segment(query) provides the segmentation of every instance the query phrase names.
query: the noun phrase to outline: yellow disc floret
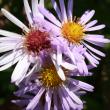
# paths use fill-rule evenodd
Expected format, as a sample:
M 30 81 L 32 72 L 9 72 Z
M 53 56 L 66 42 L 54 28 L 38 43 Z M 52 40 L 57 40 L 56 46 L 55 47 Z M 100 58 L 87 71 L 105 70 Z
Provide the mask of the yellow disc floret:
M 42 72 L 42 79 L 41 79 L 44 86 L 47 87 L 54 87 L 58 86 L 63 82 L 59 77 L 57 71 L 56 72 L 55 68 L 46 68 L 48 69 L 44 69 Z
M 72 43 L 76 43 L 76 44 L 80 43 L 80 42 L 83 38 L 84 34 L 84 30 L 83 26 L 78 23 L 79 22 L 71 21 L 67 21 L 69 22 L 65 22 L 62 26 L 62 29 L 61 27 L 62 34 L 64 37 L 65 38 L 70 42 Z

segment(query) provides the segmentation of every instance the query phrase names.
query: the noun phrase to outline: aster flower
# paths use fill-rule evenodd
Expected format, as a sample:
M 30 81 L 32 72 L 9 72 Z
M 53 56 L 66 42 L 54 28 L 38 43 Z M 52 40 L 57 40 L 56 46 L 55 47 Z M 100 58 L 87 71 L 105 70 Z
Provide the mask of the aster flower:
M 29 79 L 29 77 L 25 79 L 24 80 L 20 85 L 19 88 L 19 90 L 14 93 L 17 96 L 21 98 L 17 100 L 15 100 L 11 101 L 15 103 L 18 105 L 27 110 L 52 110 L 82 110 L 83 108 L 83 102 L 79 97 L 85 92 L 81 90 L 84 90 L 92 92 L 94 87 L 88 84 L 78 80 L 73 79 L 69 76 L 68 72 L 65 73 L 66 79 L 65 81 L 61 80 L 61 79 L 58 75 L 56 69 L 53 65 L 49 64 L 48 66 L 44 68 L 40 71 L 36 73 L 36 71 Z M 57 63 L 54 64 L 57 66 Z
M 64 3 L 64 0 L 59 0 L 59 6 L 58 6 L 56 1 L 55 0 L 51 0 L 54 8 L 58 16 L 58 19 L 50 12 L 46 9 L 41 6 L 38 7 L 41 13 L 47 18 L 47 22 L 51 23 L 49 24 L 50 28 L 54 33 L 56 36 L 56 38 L 59 42 L 60 40 L 60 48 L 63 48 L 61 49 L 60 50 L 60 54 L 66 55 L 67 57 L 71 59 L 71 60 L 78 68 L 80 73 L 83 74 L 87 75 L 88 73 L 87 66 L 85 65 L 89 64 L 85 61 L 87 59 L 92 66 L 97 67 L 98 63 L 99 64 L 100 57 L 98 56 L 105 57 L 105 54 L 102 52 L 91 46 L 90 44 L 92 44 L 96 46 L 103 47 L 105 43 L 109 43 L 110 41 L 110 40 L 106 39 L 103 35 L 93 34 L 92 34 L 88 32 L 95 31 L 105 28 L 105 24 L 97 25 L 96 26 L 97 20 L 90 21 L 94 14 L 95 14 L 95 10 L 87 11 L 79 18 L 73 17 L 72 12 L 73 14 L 73 0 L 68 0 L 67 6 L 67 10 Z M 60 62 L 59 65 L 61 64 Z M 53 27 L 54 25 L 54 29 Z
M 41 15 L 37 8 L 38 4 L 44 7 L 44 0 L 40 0 L 38 3 L 38 0 L 32 0 L 32 11 L 29 5 L 28 0 L 23 0 L 26 13 L 28 21 L 29 21 L 29 28 L 23 23 L 10 13 L 4 9 L 1 9 L 1 10 L 5 17 L 15 24 L 23 30 L 23 34 L 19 34 L 0 29 L 0 35 L 2 35 L 2 37 L 0 37 L 0 53 L 4 53 L 0 58 L 0 71 L 4 70 L 8 68 L 17 63 L 17 64 L 12 74 L 11 81 L 18 85 L 23 79 L 24 77 L 25 79 L 26 74 L 31 74 L 34 69 L 35 69 L 39 70 L 43 62 L 42 58 L 46 53 L 51 54 L 52 52 L 52 45 L 53 47 L 51 40 L 52 40 L 52 36 L 51 33 L 47 30 L 45 28 L 44 18 L 43 15 Z M 49 36 L 51 35 L 51 37 Z M 54 43 L 55 45 L 55 42 Z
M 31 65 L 32 69 L 29 71 L 31 71 L 35 68 L 39 69 L 41 65 L 40 56 L 40 51 L 51 48 L 50 47 L 50 42 L 48 38 L 49 37 L 48 33 L 44 30 L 42 29 L 44 28 L 39 26 L 39 25 L 42 21 L 44 18 L 40 13 L 37 8 L 38 2 L 37 0 L 32 0 L 32 12 L 30 8 L 27 0 L 23 0 L 26 13 L 29 23 L 30 28 L 29 28 L 14 16 L 10 13 L 4 9 L 1 9 L 1 10 L 5 17 L 15 24 L 23 30 L 23 34 L 19 34 L 0 29 L 0 35 L 4 36 L 6 37 L 0 37 L 0 53 L 6 52 L 5 53 L 5 54 L 0 57 L 0 71 L 4 70 L 17 63 L 17 64 L 12 74 L 11 81 L 17 83 L 15 84 L 19 84 L 20 81 L 22 81 L 28 71 L 28 69 Z M 40 0 L 38 4 L 44 6 L 44 0 Z M 35 21 L 35 18 L 39 19 Z

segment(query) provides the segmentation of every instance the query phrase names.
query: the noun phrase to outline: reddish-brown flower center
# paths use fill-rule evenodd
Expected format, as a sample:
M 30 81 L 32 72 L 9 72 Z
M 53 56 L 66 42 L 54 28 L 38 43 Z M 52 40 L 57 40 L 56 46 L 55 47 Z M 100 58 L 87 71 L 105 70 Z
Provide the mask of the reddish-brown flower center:
M 47 49 L 49 49 L 51 45 L 50 46 L 49 34 L 47 32 L 43 32 L 39 30 L 33 29 L 28 33 L 26 34 L 26 38 L 24 44 L 24 45 L 29 52 L 38 53 L 42 50 Z

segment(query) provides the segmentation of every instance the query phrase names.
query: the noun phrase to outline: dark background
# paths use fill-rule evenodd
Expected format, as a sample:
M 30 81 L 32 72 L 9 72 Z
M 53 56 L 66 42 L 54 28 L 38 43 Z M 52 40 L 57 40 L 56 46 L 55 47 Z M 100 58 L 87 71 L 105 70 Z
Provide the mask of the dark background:
M 79 79 L 83 80 L 88 83 L 92 84 L 95 88 L 94 92 L 92 93 L 88 93 L 81 99 L 84 99 L 86 101 L 86 105 L 84 110 L 110 110 L 110 44 L 109 44 L 105 46 L 105 47 L 102 51 L 106 53 L 106 57 L 102 59 L 98 68 L 92 70 L 92 72 L 94 72 L 93 76 L 89 77 L 81 78 Z M 96 12 L 94 18 L 99 20 L 99 23 L 104 23 L 106 26 L 106 28 L 97 33 L 104 34 L 106 38 L 110 38 L 110 0 L 74 0 L 74 16 L 80 17 L 84 12 L 84 11 L 88 10 L 95 9 Z M 13 93 L 16 89 L 16 87 L 12 84 L 10 84 L 10 79 L 13 68 L 11 68 L 0 73 L 0 110 L 19 110 L 19 108 L 15 105 L 11 103 L 10 104 L 10 100 L 14 98 Z M 21 0 L 0 0 L 0 8 L 2 8 L 2 7 L 8 10 L 12 13 L 19 19 L 24 22 L 25 22 L 27 26 L 28 24 L 26 21 L 25 13 L 23 7 L 23 1 Z M 0 28 L 3 29 L 9 30 L 18 33 L 23 31 L 20 29 L 4 17 L 0 11 Z M 46 0 L 45 4 L 49 10 L 53 11 L 52 6 L 51 8 L 50 0 Z

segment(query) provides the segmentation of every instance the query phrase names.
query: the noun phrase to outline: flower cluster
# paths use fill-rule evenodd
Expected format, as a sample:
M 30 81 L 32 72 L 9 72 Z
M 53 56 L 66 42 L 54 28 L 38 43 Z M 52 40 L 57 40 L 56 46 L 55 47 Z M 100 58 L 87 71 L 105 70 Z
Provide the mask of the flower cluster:
M 23 0 L 27 19 L 29 23 L 29 27 L 28 27 L 5 9 L 1 9 L 1 11 L 4 15 L 8 19 L 23 30 L 20 34 L 0 29 L 0 53 L 3 53 L 0 59 L 0 72 L 16 64 L 11 77 L 11 82 L 18 86 L 19 90 L 14 93 L 18 98 L 17 100 L 12 100 L 12 102 L 20 106 L 24 109 L 29 110 L 82 110 L 85 102 L 81 100 L 80 97 L 85 94 L 85 91 L 93 92 L 94 87 L 84 82 L 78 80 L 73 77 L 78 77 L 82 76 L 84 77 L 93 75 L 90 71 L 93 68 L 97 67 L 101 59 L 100 56 L 105 58 L 105 54 L 94 47 L 98 46 L 103 47 L 105 43 L 110 43 L 110 40 L 105 38 L 101 35 L 90 33 L 93 31 L 99 30 L 104 28 L 105 24 L 97 25 L 96 26 L 97 20 L 90 21 L 92 18 L 95 12 L 94 10 L 86 11 L 80 18 L 75 16 L 73 16 L 73 0 L 67 0 L 67 7 L 63 0 L 55 1 L 56 0 L 51 0 L 52 5 L 58 17 L 56 17 L 44 7 L 44 0 L 31 0 L 31 6 L 29 5 L 28 0 Z M 96 46 L 92 47 L 91 44 Z

